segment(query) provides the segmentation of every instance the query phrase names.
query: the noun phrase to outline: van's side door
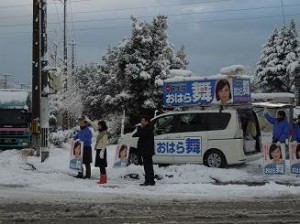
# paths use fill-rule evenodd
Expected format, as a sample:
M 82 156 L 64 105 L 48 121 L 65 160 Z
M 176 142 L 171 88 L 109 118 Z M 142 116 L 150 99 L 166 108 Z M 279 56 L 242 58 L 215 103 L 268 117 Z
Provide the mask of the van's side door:
M 202 158 L 204 150 L 207 148 L 207 132 L 203 131 L 204 127 L 203 128 L 204 123 L 202 119 L 201 113 L 188 113 L 184 114 L 178 114 L 177 120 L 179 121 L 174 134 L 174 138 L 184 146 L 182 150 L 174 155 L 174 163 L 202 163 L 203 159 Z

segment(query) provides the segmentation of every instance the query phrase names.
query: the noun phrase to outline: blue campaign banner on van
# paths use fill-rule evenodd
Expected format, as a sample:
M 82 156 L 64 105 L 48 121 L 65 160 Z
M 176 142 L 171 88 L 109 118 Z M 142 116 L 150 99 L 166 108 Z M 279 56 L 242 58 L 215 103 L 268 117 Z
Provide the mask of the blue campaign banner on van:
M 163 97 L 163 101 L 164 105 L 169 106 L 188 106 L 199 105 L 222 104 L 232 103 L 245 104 L 251 102 L 250 79 L 248 78 L 232 77 L 234 78 L 218 79 L 193 80 L 174 82 L 165 82 L 163 88 L 164 93 Z
M 234 78 L 232 79 L 233 93 L 233 103 L 251 103 L 251 99 L 250 84 L 250 79 L 248 78 Z
M 164 83 L 164 88 L 163 86 L 164 91 L 163 100 L 164 105 L 171 106 L 182 106 L 199 105 L 203 105 L 210 104 L 213 100 L 215 84 L 215 80 L 211 80 L 205 81 L 190 81 L 176 82 Z
M 201 155 L 202 153 L 202 138 L 200 137 L 187 137 L 181 140 L 155 140 L 155 150 L 156 154 L 165 155 Z

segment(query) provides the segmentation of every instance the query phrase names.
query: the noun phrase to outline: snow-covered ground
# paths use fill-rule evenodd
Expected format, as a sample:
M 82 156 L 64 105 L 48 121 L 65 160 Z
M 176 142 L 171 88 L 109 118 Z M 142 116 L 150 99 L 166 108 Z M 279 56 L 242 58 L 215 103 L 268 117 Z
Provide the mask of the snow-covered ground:
M 109 166 L 107 170 L 108 176 L 108 184 L 105 186 L 100 186 L 96 183 L 99 176 L 99 169 L 92 166 L 92 179 L 77 179 L 72 176 L 78 174 L 68 168 L 69 156 L 69 144 L 65 143 L 62 148 L 50 148 L 50 157 L 42 163 L 40 158 L 35 156 L 22 156 L 22 151 L 16 150 L 8 150 L 0 152 L 0 189 L 5 189 L 5 191 L 0 190 L 0 197 L 12 198 L 17 197 L 22 197 L 22 192 L 38 192 L 45 195 L 50 199 L 53 191 L 57 195 L 80 194 L 84 195 L 89 194 L 123 196 L 161 198 L 178 198 L 178 197 L 203 199 L 210 200 L 248 200 L 260 198 L 291 197 L 297 197 L 300 193 L 300 187 L 294 186 L 294 184 L 300 184 L 300 179 L 296 177 L 289 175 L 279 177 L 273 176 L 264 176 L 262 170 L 262 160 L 253 161 L 244 165 L 231 167 L 224 169 L 209 168 L 202 165 L 174 165 L 166 167 L 154 166 L 155 174 L 164 178 L 156 181 L 156 186 L 144 187 L 138 185 L 144 181 L 143 172 L 143 167 L 134 165 L 124 168 L 112 168 L 115 152 L 115 145 L 108 146 L 108 160 Z M 251 182 L 268 182 L 263 185 L 250 186 L 243 184 L 236 184 L 216 185 L 214 178 L 227 183 L 242 182 L 246 181 Z M 138 180 L 124 179 L 123 176 L 130 173 L 135 173 L 142 177 Z M 291 185 L 276 184 L 279 182 L 291 183 Z M 31 164 L 37 169 L 32 169 L 32 166 L 27 164 Z

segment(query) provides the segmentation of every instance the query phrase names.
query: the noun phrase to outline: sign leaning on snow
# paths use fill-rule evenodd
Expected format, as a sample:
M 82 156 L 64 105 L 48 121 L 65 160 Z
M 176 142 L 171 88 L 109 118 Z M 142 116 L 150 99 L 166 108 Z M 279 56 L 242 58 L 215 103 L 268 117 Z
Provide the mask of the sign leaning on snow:
M 128 159 L 129 155 L 130 145 L 126 145 L 124 144 L 122 145 L 117 145 L 116 151 L 115 160 L 113 167 L 114 168 L 122 168 L 127 166 L 128 164 Z
M 181 140 L 155 140 L 155 152 L 156 154 L 165 155 L 201 155 L 202 153 L 202 138 L 200 137 L 186 137 L 185 139 Z
M 289 145 L 289 149 L 290 163 L 291 171 L 290 169 L 291 174 L 298 176 L 300 175 L 300 143 L 295 142 L 291 142 Z
M 72 138 L 71 142 L 70 157 L 70 161 L 69 165 L 70 169 L 72 169 L 80 172 L 82 171 L 82 167 L 83 149 L 83 144 L 85 144 L 81 141 L 74 141 Z
M 163 102 L 165 106 L 189 106 L 217 104 L 226 104 L 230 103 L 237 104 L 246 104 L 251 102 L 250 82 L 250 78 L 237 76 L 239 77 L 230 76 L 232 77 L 224 76 L 227 78 L 211 78 L 195 80 L 175 81 L 168 80 L 164 82 L 163 91 L 164 93 L 163 98 Z
M 264 143 L 263 146 L 264 153 L 263 160 L 263 166 L 264 174 L 267 175 L 284 175 L 285 173 L 285 148 L 285 144 L 268 143 Z

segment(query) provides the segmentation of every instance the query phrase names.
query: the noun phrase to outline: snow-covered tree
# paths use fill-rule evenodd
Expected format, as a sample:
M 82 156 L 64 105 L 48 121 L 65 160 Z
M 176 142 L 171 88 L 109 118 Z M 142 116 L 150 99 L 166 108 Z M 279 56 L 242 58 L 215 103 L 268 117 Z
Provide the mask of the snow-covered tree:
M 138 118 L 141 113 L 153 113 L 155 109 L 160 107 L 162 101 L 160 89 L 156 84 L 159 80 L 168 78 L 170 68 L 185 69 L 188 63 L 183 47 L 177 53 L 173 46 L 168 42 L 167 29 L 167 16 L 160 15 L 153 19 L 152 23 L 143 22 L 132 16 L 132 33 L 130 37 L 123 39 L 118 46 L 109 48 L 107 54 L 102 58 L 103 64 L 99 65 L 96 69 L 89 68 L 91 64 L 84 68 L 80 69 L 76 76 L 80 84 L 80 89 L 84 89 L 82 93 L 84 103 L 84 111 L 92 117 L 98 117 L 106 118 L 111 114 L 116 114 L 121 115 L 124 108 L 132 124 L 138 122 Z
M 262 54 L 259 61 L 257 65 L 255 79 L 256 85 L 259 90 L 266 92 L 293 92 L 294 90 L 293 86 L 297 80 L 295 79 L 297 71 L 299 70 L 299 61 L 300 57 L 299 50 L 299 39 L 297 38 L 296 23 L 292 20 L 289 28 L 283 27 L 280 29 L 275 28 L 273 32 L 269 38 L 267 43 L 263 45 Z
M 296 25 L 295 21 L 293 19 L 290 24 L 289 34 L 291 38 L 290 39 L 291 52 L 287 55 L 288 66 L 287 67 L 288 74 L 290 75 L 290 85 L 292 89 L 292 90 L 295 94 L 296 98 L 296 104 L 300 106 L 300 93 L 299 95 L 300 87 L 300 43 L 297 32 Z

